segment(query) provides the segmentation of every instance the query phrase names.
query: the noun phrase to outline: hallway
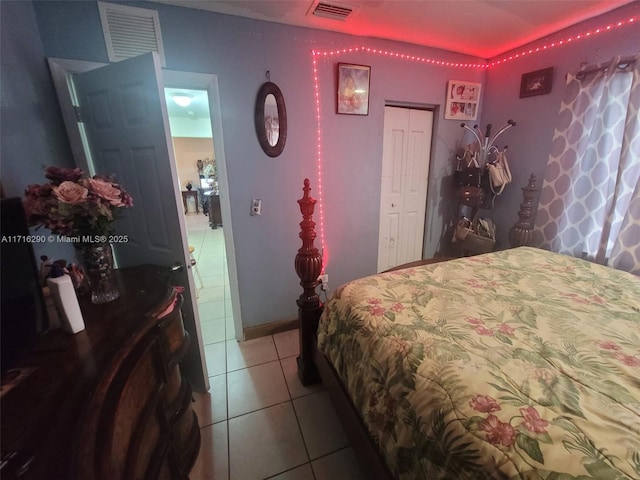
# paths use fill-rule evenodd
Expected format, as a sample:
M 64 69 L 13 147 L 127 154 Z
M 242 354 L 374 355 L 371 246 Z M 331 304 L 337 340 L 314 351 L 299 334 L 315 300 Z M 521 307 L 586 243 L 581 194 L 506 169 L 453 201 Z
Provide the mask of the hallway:
M 188 236 L 188 243 L 195 248 L 193 255 L 196 261 L 196 267 L 200 277 L 194 272 L 196 286 L 200 287 L 197 301 L 199 309 L 204 346 L 227 340 L 235 339 L 235 333 L 231 303 L 223 228 L 211 229 L 208 224 L 208 217 L 202 213 L 198 214 L 185 214 Z
M 208 393 L 194 393 L 194 407 L 201 430 L 200 454 L 190 475 L 190 480 L 364 480 L 352 450 L 327 394 L 321 384 L 304 388 L 297 377 L 298 329 L 243 342 L 235 340 L 222 228 L 212 229 L 207 225 L 208 217 L 202 214 L 186 215 L 189 243 L 195 248 L 194 255 L 204 285 L 199 291 L 198 303 L 210 386 Z

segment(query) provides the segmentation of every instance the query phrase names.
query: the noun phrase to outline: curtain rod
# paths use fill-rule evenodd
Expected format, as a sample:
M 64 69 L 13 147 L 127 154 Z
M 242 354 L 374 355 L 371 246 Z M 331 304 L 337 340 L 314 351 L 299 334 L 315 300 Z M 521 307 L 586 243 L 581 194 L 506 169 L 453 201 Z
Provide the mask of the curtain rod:
M 602 63 L 596 65 L 586 66 L 584 67 L 576 73 L 576 77 L 580 79 L 584 78 L 586 75 L 602 71 L 606 71 L 611 65 L 611 61 Z M 621 68 L 623 69 L 635 63 L 638 57 L 636 56 L 630 56 L 628 57 L 622 57 L 616 65 L 617 68 Z

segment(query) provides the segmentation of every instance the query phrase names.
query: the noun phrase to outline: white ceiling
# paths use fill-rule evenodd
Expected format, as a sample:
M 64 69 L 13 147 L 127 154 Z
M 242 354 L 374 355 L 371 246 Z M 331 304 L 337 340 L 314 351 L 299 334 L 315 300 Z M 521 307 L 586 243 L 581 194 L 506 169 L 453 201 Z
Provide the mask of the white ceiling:
M 159 2 L 272 22 L 340 32 L 360 36 L 373 37 L 401 41 L 459 52 L 483 58 L 491 58 L 505 52 L 636 0 L 339 0 L 321 0 L 325 3 L 354 8 L 354 13 L 345 21 L 317 17 L 310 14 L 319 0 L 151 0 Z
M 175 137 L 187 137 L 208 138 L 212 137 L 212 130 L 209 110 L 208 93 L 204 90 L 180 89 L 172 88 L 165 88 L 165 97 L 172 136 Z M 186 94 L 192 96 L 192 102 L 189 106 L 183 107 L 176 104 L 172 98 L 174 94 Z
M 200 118 L 209 118 L 208 97 L 206 90 L 198 90 L 171 88 L 165 88 L 165 98 L 168 108 L 169 116 L 176 117 L 180 117 L 193 119 Z M 172 96 L 175 94 L 186 94 L 192 96 L 192 101 L 191 105 L 184 107 L 179 106 L 173 101 Z

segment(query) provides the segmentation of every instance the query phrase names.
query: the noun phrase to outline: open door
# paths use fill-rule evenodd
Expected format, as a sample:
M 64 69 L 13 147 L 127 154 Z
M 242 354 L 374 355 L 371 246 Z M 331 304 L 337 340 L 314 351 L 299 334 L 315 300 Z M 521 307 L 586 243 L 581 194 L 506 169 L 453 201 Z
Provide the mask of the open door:
M 117 233 L 128 238 L 127 242 L 113 244 L 118 268 L 150 263 L 174 269 L 174 279 L 177 284 L 185 286 L 183 310 L 185 327 L 192 339 L 189 351 L 183 362 L 184 373 L 195 391 L 205 391 L 209 388 L 197 307 L 194 296 L 195 286 L 189 257 L 185 222 L 181 212 L 182 200 L 180 196 L 163 89 L 160 62 L 156 52 L 143 55 L 73 76 L 73 82 L 80 108 L 80 121 L 84 124 L 91 161 L 96 173 L 115 175 L 133 197 L 134 208 L 128 209 L 122 219 L 116 222 Z

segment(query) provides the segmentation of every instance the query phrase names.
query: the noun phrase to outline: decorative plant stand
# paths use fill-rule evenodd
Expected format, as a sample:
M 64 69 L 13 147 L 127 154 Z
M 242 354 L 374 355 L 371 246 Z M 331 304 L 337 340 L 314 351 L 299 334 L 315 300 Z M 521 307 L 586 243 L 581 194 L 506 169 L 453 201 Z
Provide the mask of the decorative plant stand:
M 523 192 L 523 201 L 518 212 L 519 220 L 510 230 L 508 234 L 509 243 L 512 247 L 525 246 L 529 246 L 532 240 L 535 217 L 535 211 L 533 201 L 539 189 L 536 188 L 536 175 L 532 172 L 527 186 L 522 188 Z

